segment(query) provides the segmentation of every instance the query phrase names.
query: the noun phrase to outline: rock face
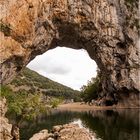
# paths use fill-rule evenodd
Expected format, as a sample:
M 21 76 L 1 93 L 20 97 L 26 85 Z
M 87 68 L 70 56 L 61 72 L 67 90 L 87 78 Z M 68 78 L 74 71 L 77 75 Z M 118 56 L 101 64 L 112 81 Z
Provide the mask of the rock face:
M 12 127 L 12 124 L 9 124 L 9 122 L 7 118 L 5 118 L 5 114 L 7 111 L 6 99 L 4 98 L 2 98 L 4 99 L 0 98 L 0 140 L 18 140 L 20 139 L 19 135 L 20 136 L 19 132 L 19 128 L 18 127 L 14 125 Z
M 3 140 L 12 140 L 13 137 L 11 135 L 12 125 L 8 123 L 8 119 L 7 119 L 4 117 L 7 110 L 6 104 L 6 100 L 4 99 L 0 99 L 0 139 Z
M 65 124 L 67 125 L 59 126 L 54 126 L 53 130 L 51 131 L 54 133 L 48 133 L 48 130 L 43 130 L 36 134 L 31 138 L 29 139 L 32 140 L 92 140 L 92 135 L 85 130 L 87 129 L 82 128 L 78 128 L 80 127 L 76 124 Z
M 136 105 L 138 107 L 140 83 L 139 79 L 140 75 L 140 61 L 139 57 L 140 49 L 138 45 L 138 34 L 139 30 L 138 13 L 138 0 L 133 1 L 127 0 L 51 0 L 6 0 L 0 0 L 0 7 L 1 11 L 0 18 L 0 42 L 1 46 L 0 50 L 1 66 L 1 80 L 2 84 L 8 83 L 33 59 L 38 55 L 43 53 L 58 46 L 64 46 L 76 49 L 86 49 L 90 57 L 95 60 L 101 72 L 102 93 L 100 93 L 100 97 L 103 104 L 110 105 L 122 102 L 128 105 L 127 101 L 123 102 L 124 100 L 128 100 L 131 98 L 130 106 Z
M 19 128 L 18 127 L 14 125 L 12 127 L 12 124 L 9 124 L 9 122 L 7 118 L 5 118 L 5 113 L 7 112 L 6 99 L 2 98 L 4 99 L 0 98 L 0 140 L 18 140 L 20 139 L 19 135 L 20 136 L 19 132 Z

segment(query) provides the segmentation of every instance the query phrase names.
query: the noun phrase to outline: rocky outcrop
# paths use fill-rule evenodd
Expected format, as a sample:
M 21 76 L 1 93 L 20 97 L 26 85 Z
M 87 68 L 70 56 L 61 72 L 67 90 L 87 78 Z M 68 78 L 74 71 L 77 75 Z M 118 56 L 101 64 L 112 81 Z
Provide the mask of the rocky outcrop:
M 140 62 L 139 55 L 140 49 L 138 43 L 139 22 L 138 21 L 138 0 L 133 1 L 131 0 L 117 0 L 113 1 L 109 0 L 35 0 L 37 1 L 31 0 L 0 0 L 0 7 L 1 11 L 0 18 L 0 42 L 1 46 L 0 50 L 1 66 L 1 82 L 4 84 L 10 82 L 13 78 L 18 73 L 33 59 L 38 55 L 43 53 L 58 46 L 64 46 L 76 49 L 86 49 L 90 57 L 95 60 L 101 72 L 101 77 L 102 91 L 99 96 L 103 104 L 109 105 L 116 104 L 121 101 L 128 100 L 130 96 L 134 102 L 130 104 L 138 106 L 139 99 L 140 78 Z M 128 102 L 123 102 L 127 104 L 128 106 Z M 137 103 L 135 104 L 136 99 Z
M 4 99 L 0 99 L 0 139 L 3 140 L 12 140 L 12 138 L 13 138 L 11 134 L 12 126 L 12 125 L 8 123 L 8 119 L 6 117 L 5 119 L 5 114 L 7 110 L 6 104 L 6 100 Z
M 68 124 L 61 126 L 62 125 L 56 126 L 54 126 L 52 132 L 53 133 L 48 133 L 48 130 L 43 130 L 38 133 L 34 135 L 33 136 L 33 137 L 29 139 L 31 140 L 92 140 L 92 136 L 91 134 L 87 132 L 87 130 L 83 128 L 79 128 L 78 124 Z
M 5 118 L 5 114 L 7 111 L 6 99 L 4 97 L 3 100 L 0 96 L 0 140 L 17 140 L 21 139 L 18 137 L 20 136 L 19 132 L 19 128 L 15 125 L 12 126 L 12 124 L 9 124 L 9 122 L 7 118 Z

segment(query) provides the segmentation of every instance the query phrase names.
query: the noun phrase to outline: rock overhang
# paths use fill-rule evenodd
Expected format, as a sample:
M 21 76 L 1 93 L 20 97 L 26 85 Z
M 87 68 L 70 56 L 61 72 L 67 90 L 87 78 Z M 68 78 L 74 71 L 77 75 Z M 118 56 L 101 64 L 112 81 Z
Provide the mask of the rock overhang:
M 134 95 L 135 100 L 135 95 L 139 95 L 140 83 L 138 82 L 140 73 L 139 49 L 136 45 L 138 38 L 138 32 L 139 28 L 137 24 L 138 17 L 137 13 L 138 9 L 137 5 L 138 1 L 131 3 L 121 0 L 112 1 L 106 0 L 90 0 L 92 1 L 84 0 L 75 0 L 77 1 L 69 0 L 57 0 L 53 1 L 47 0 L 39 1 L 41 0 L 32 1 L 34 0 L 23 0 L 19 1 L 16 0 L 12 1 L 0 1 L 1 11 L 0 21 L 1 51 L 1 83 L 5 84 L 9 82 L 34 58 L 38 55 L 58 46 L 63 46 L 76 49 L 85 49 L 91 58 L 95 60 L 101 71 L 102 94 L 100 94 L 103 99 L 116 100 L 117 103 L 120 98 L 124 100 L 123 95 L 130 94 L 130 97 Z

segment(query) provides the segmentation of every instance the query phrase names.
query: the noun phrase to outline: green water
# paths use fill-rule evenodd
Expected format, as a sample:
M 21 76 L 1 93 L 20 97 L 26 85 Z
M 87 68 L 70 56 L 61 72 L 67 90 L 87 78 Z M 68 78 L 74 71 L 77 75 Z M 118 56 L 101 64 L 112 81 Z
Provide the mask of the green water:
M 91 132 L 92 132 L 95 138 L 95 140 L 139 140 L 139 124 L 140 126 L 139 119 L 139 110 L 124 110 L 114 111 L 110 110 L 106 111 L 81 111 L 83 112 L 66 111 L 56 110 L 50 114 L 45 116 L 40 117 L 39 119 L 33 122 L 24 122 L 21 127 L 20 131 L 21 135 L 21 140 L 27 140 L 35 133 L 43 129 L 46 129 L 51 130 L 53 125 L 57 125 L 64 124 L 72 122 L 76 122 L 86 128 Z

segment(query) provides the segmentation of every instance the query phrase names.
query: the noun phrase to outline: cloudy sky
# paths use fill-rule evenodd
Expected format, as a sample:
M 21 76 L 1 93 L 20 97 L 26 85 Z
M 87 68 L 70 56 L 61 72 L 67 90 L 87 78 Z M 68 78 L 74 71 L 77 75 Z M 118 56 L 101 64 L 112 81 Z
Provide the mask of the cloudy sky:
M 96 69 L 97 67 L 95 62 L 90 58 L 85 50 L 76 50 L 63 47 L 58 47 L 56 48 L 48 51 L 42 55 L 38 56 L 32 61 L 29 63 L 27 67 L 37 72 L 42 75 L 47 77 L 53 80 L 68 86 L 74 89 L 75 89 L 79 90 L 81 86 L 87 83 L 87 80 L 90 80 L 91 78 L 96 76 Z

